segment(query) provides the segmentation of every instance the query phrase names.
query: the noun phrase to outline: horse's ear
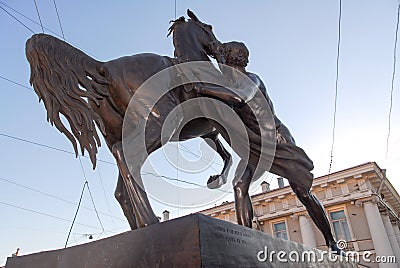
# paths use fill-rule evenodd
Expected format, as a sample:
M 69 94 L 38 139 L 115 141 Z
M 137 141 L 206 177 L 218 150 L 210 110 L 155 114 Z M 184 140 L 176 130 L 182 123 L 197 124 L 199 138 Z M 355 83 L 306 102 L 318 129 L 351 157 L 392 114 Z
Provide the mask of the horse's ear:
M 200 21 L 197 17 L 192 11 L 188 9 L 187 11 L 187 15 L 194 21 Z

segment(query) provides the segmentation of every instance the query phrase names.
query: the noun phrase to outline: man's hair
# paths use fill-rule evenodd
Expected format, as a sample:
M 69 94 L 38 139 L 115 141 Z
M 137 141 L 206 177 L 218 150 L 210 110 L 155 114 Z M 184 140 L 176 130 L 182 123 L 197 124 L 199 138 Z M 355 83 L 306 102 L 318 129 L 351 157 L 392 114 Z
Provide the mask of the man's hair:
M 244 43 L 235 41 L 231 41 L 233 42 L 228 42 L 223 44 L 222 46 L 222 50 L 221 52 L 224 58 L 225 58 L 226 64 L 230 65 L 234 65 L 238 66 L 245 67 L 247 66 L 249 54 L 249 50 L 247 48 Z

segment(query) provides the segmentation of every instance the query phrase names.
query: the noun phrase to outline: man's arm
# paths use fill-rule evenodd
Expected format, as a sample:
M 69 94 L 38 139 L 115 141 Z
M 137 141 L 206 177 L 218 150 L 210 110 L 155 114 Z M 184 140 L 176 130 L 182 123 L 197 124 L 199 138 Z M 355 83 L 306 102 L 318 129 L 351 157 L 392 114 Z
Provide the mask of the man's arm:
M 259 90 L 261 91 L 265 98 L 270 108 L 272 113 L 275 114 L 274 107 L 272 102 L 268 95 L 266 86 L 264 84 L 260 78 L 259 77 L 259 76 L 253 73 L 249 73 L 249 71 L 247 74 L 250 79 L 257 85 Z
M 255 95 L 258 89 L 259 89 L 257 84 L 253 84 L 249 81 L 238 88 L 233 86 L 232 89 L 230 86 L 229 88 L 221 86 L 205 84 L 197 84 L 194 88 L 197 93 L 218 99 L 230 105 L 239 106 L 243 106 L 252 99 Z
M 241 106 L 245 105 L 246 101 L 243 99 L 237 94 L 234 91 L 227 88 L 221 86 L 211 85 L 200 83 L 199 83 L 195 85 L 194 90 L 198 93 L 202 95 L 208 96 L 212 98 L 218 99 L 228 104 L 228 105 Z

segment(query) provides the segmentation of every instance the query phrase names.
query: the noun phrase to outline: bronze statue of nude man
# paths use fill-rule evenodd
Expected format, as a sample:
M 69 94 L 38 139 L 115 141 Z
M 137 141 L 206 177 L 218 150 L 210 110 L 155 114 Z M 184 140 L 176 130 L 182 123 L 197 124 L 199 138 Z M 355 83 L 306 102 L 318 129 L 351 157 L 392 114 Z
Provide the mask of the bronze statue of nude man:
M 325 211 L 322 205 L 310 191 L 313 179 L 313 175 L 310 171 L 314 168 L 313 163 L 303 150 L 296 145 L 295 141 L 287 127 L 282 123 L 276 115 L 274 109 L 273 104 L 267 93 L 266 87 L 260 78 L 255 74 L 247 71 L 246 67 L 248 63 L 249 51 L 243 43 L 237 42 L 227 42 L 218 47 L 225 60 L 225 64 L 244 74 L 254 82 L 258 89 L 248 88 L 238 90 L 230 89 L 220 86 L 198 84 L 193 88 L 197 93 L 201 95 L 218 99 L 233 107 L 235 111 L 243 121 L 246 127 L 259 134 L 259 128 L 272 126 L 259 126 L 259 123 L 252 114 L 262 117 L 266 111 L 261 107 L 255 110 L 254 107 L 249 111 L 248 103 L 261 96 L 260 94 L 256 95 L 254 90 L 260 90 L 263 96 L 266 100 L 273 115 L 275 124 L 276 144 L 276 150 L 270 170 L 271 173 L 281 176 L 287 179 L 294 192 L 301 202 L 306 208 L 311 218 L 322 233 L 326 241 L 326 245 L 333 251 L 339 252 L 341 251 L 337 246 Z M 248 193 L 248 188 L 253 178 L 257 179 L 265 172 L 260 170 L 251 163 L 244 163 L 241 161 L 240 165 L 246 165 L 244 174 L 240 177 L 235 177 L 234 182 L 236 211 L 238 223 L 250 227 L 252 226 L 253 212 L 250 197 Z M 229 67 L 224 71 L 222 66 L 222 72 L 226 75 L 231 76 L 230 79 L 235 79 L 235 72 L 229 72 Z M 208 185 L 217 183 L 217 187 L 226 182 L 220 182 L 208 181 Z

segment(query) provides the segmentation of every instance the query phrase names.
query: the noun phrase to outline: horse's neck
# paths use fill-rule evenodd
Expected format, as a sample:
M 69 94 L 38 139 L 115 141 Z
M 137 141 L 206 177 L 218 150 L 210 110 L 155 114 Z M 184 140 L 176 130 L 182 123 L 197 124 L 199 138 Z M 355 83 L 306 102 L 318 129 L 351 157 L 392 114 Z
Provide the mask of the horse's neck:
M 186 36 L 186 38 L 181 37 L 179 38 L 174 38 L 174 45 L 175 49 L 174 54 L 175 57 L 180 59 L 185 62 L 192 61 L 209 61 L 209 57 L 205 54 L 203 49 L 202 49 L 199 44 L 198 46 L 196 41 L 191 38 Z
M 192 50 L 188 49 L 183 49 L 185 50 L 177 50 L 175 56 L 176 57 L 179 59 L 180 59 L 185 62 L 194 61 L 207 61 L 209 60 L 207 56 L 206 55 L 202 55 L 202 53 L 196 53 Z

